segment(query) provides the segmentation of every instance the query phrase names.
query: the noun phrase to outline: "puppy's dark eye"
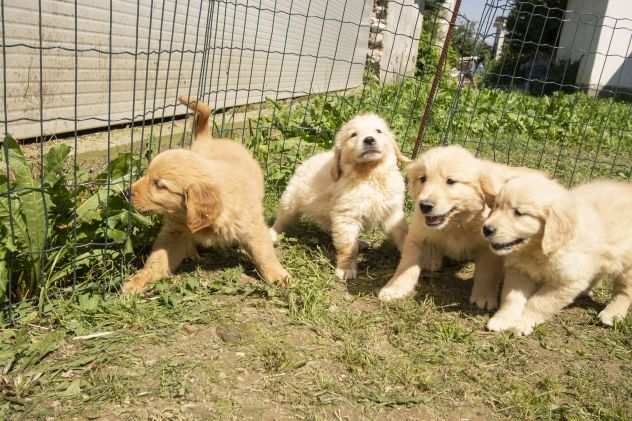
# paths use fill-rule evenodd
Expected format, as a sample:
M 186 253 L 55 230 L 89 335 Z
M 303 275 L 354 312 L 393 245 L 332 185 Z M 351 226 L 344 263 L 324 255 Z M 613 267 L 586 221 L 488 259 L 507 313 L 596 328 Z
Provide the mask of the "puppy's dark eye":
M 163 182 L 159 179 L 155 179 L 153 182 L 155 187 L 159 189 L 165 189 L 166 187 Z
M 421 176 L 419 179 L 419 180 L 421 183 L 425 183 L 427 178 L 426 176 Z
M 378 129 L 376 129 L 376 132 L 379 134 L 383 133 L 382 132 L 382 130 Z
M 518 217 L 524 216 L 524 213 L 523 213 L 517 209 L 514 209 L 514 214 L 517 218 Z
M 447 178 L 446 181 L 446 182 L 448 185 L 452 185 L 456 183 L 456 181 L 455 180 L 451 178 Z
M 354 132 L 352 134 L 351 132 L 350 138 L 352 138 L 357 136 L 357 134 L 358 133 Z

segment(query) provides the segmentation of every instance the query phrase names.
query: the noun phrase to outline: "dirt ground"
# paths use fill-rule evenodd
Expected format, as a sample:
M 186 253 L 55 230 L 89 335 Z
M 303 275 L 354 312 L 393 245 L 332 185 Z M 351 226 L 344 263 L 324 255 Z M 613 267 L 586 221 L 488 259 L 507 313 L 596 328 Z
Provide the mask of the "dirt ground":
M 357 420 L 632 419 L 632 323 L 629 319 L 610 330 L 599 325 L 596 315 L 608 295 L 606 289 L 568 309 L 527 338 L 486 332 L 484 326 L 490 315 L 467 304 L 472 266 L 454 264 L 423 279 L 415 297 L 393 305 L 382 305 L 374 295 L 396 268 L 398 251 L 378 235 L 368 236 L 371 247 L 362 254 L 359 279 L 345 284 L 335 280 L 332 266 L 333 248 L 327 235 L 304 223 L 284 237 L 278 250 L 295 279 L 287 291 L 268 287 L 259 280 L 250 261 L 236 250 L 206 251 L 201 262 L 185 264 L 176 279 L 160 283 L 143 297 L 121 297 L 116 293 L 104 296 L 82 291 L 49 301 L 41 316 L 27 304 L 17 309 L 19 325 L 1 332 L 0 418 L 18 420 Z

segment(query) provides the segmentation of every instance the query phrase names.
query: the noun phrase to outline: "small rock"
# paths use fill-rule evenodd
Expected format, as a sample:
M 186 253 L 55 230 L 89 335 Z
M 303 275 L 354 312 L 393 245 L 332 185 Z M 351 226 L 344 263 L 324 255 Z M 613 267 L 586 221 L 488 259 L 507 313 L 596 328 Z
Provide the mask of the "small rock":
M 187 333 L 191 334 L 195 331 L 194 327 L 189 324 L 185 324 L 184 323 L 183 328 Z
M 235 327 L 219 326 L 216 329 L 216 334 L 223 342 L 228 343 L 236 343 L 242 341 L 242 336 L 240 332 Z

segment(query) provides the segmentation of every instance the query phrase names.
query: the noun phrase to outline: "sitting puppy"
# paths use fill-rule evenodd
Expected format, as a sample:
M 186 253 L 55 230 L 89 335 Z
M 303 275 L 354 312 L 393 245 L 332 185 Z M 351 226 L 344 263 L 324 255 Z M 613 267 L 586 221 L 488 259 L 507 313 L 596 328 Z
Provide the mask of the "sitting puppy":
M 339 279 L 354 279 L 357 274 L 357 257 L 360 233 L 368 225 L 379 223 L 400 249 L 408 230 L 403 209 L 405 184 L 397 165 L 398 161 L 408 161 L 401 153 L 390 130 L 385 121 L 375 114 L 366 114 L 355 117 L 347 123 L 336 133 L 334 150 L 315 155 L 298 167 L 281 198 L 276 221 L 271 231 L 274 238 L 299 216 L 304 215 L 331 232 L 337 255 L 336 274 Z
M 624 318 L 632 300 L 632 184 L 607 181 L 599 181 L 583 185 L 569 191 L 555 181 L 539 176 L 526 176 L 511 180 L 501 188 L 496 200 L 496 207 L 486 221 L 483 230 L 492 251 L 499 256 L 504 256 L 506 276 L 501 296 L 501 307 L 487 324 L 488 329 L 494 331 L 510 330 L 523 335 L 529 335 L 535 326 L 546 321 L 572 302 L 581 294 L 589 291 L 599 279 L 608 276 L 615 280 L 614 298 L 598 316 L 604 325 L 612 325 L 615 320 Z
M 493 198 L 486 184 L 492 182 L 499 183 L 529 169 L 508 167 L 503 165 L 478 159 L 462 147 L 454 145 L 433 148 L 424 153 L 418 160 L 407 167 L 410 198 L 415 204 L 415 210 L 400 262 L 393 278 L 383 287 L 378 296 L 383 302 L 403 298 L 413 292 L 422 270 L 435 271 L 440 270 L 444 256 L 457 260 L 474 259 L 476 265 L 470 302 L 483 309 L 495 309 L 498 304 L 498 289 L 503 277 L 502 260 L 491 252 L 481 232 L 482 225 L 490 210 L 488 204 Z
M 164 216 L 164 223 L 145 266 L 128 280 L 123 287 L 123 293 L 141 292 L 147 284 L 172 275 L 183 259 L 198 257 L 196 246 L 226 246 L 236 244 L 241 245 L 254 261 L 259 272 L 266 281 L 273 283 L 284 281 L 289 275 L 277 260 L 269 232 L 264 220 L 262 203 L 264 194 L 263 177 L 259 165 L 245 148 L 234 141 L 211 138 L 208 120 L 211 111 L 207 105 L 182 96 L 179 100 L 197 113 L 194 141 L 190 150 L 171 150 L 160 153 L 150 164 L 146 174 L 132 185 L 132 203 L 139 211 L 156 213 Z

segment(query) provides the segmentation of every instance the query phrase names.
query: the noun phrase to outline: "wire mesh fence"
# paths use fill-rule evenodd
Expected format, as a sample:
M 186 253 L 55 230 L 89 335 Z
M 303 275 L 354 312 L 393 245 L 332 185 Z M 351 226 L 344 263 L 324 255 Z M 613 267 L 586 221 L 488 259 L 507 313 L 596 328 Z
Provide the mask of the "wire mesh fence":
M 632 39 L 632 9 L 623 2 L 614 1 L 591 5 L 575 1 L 497 1 L 487 3 L 480 22 L 479 33 L 483 37 L 490 35 L 496 40 L 495 56 L 487 66 L 483 78 L 485 89 L 467 92 L 455 101 L 452 113 L 448 119 L 451 133 L 457 133 L 454 120 L 458 114 L 470 116 L 464 134 L 453 137 L 454 141 L 470 142 L 486 155 L 509 163 L 544 168 L 569 185 L 599 176 L 630 179 L 630 98 L 632 75 L 630 64 L 630 43 Z M 486 122 L 480 128 L 476 126 L 477 120 Z
M 482 156 L 505 162 L 545 169 L 569 184 L 600 176 L 630 179 L 632 172 L 632 108 L 627 101 L 632 83 L 629 54 L 632 37 L 632 10 L 622 2 L 612 1 L 590 8 L 572 0 L 487 1 L 477 23 L 458 13 L 458 1 L 370 0 L 247 0 L 27 1 L 0 0 L 2 64 L 0 214 L 0 299 L 7 309 L 24 298 L 37 297 L 42 308 L 50 295 L 83 289 L 116 290 L 134 265 L 138 265 L 156 229 L 156 220 L 136 213 L 121 192 L 127 189 L 153 156 L 165 149 L 186 146 L 190 141 L 185 109 L 176 102 L 179 95 L 195 96 L 212 105 L 214 135 L 237 139 L 252 149 L 264 168 L 271 203 L 287 181 L 297 163 L 314 152 L 331 147 L 336 129 L 353 114 L 375 110 L 389 121 L 405 153 L 444 143 L 461 143 Z M 449 29 L 453 13 L 456 25 Z

